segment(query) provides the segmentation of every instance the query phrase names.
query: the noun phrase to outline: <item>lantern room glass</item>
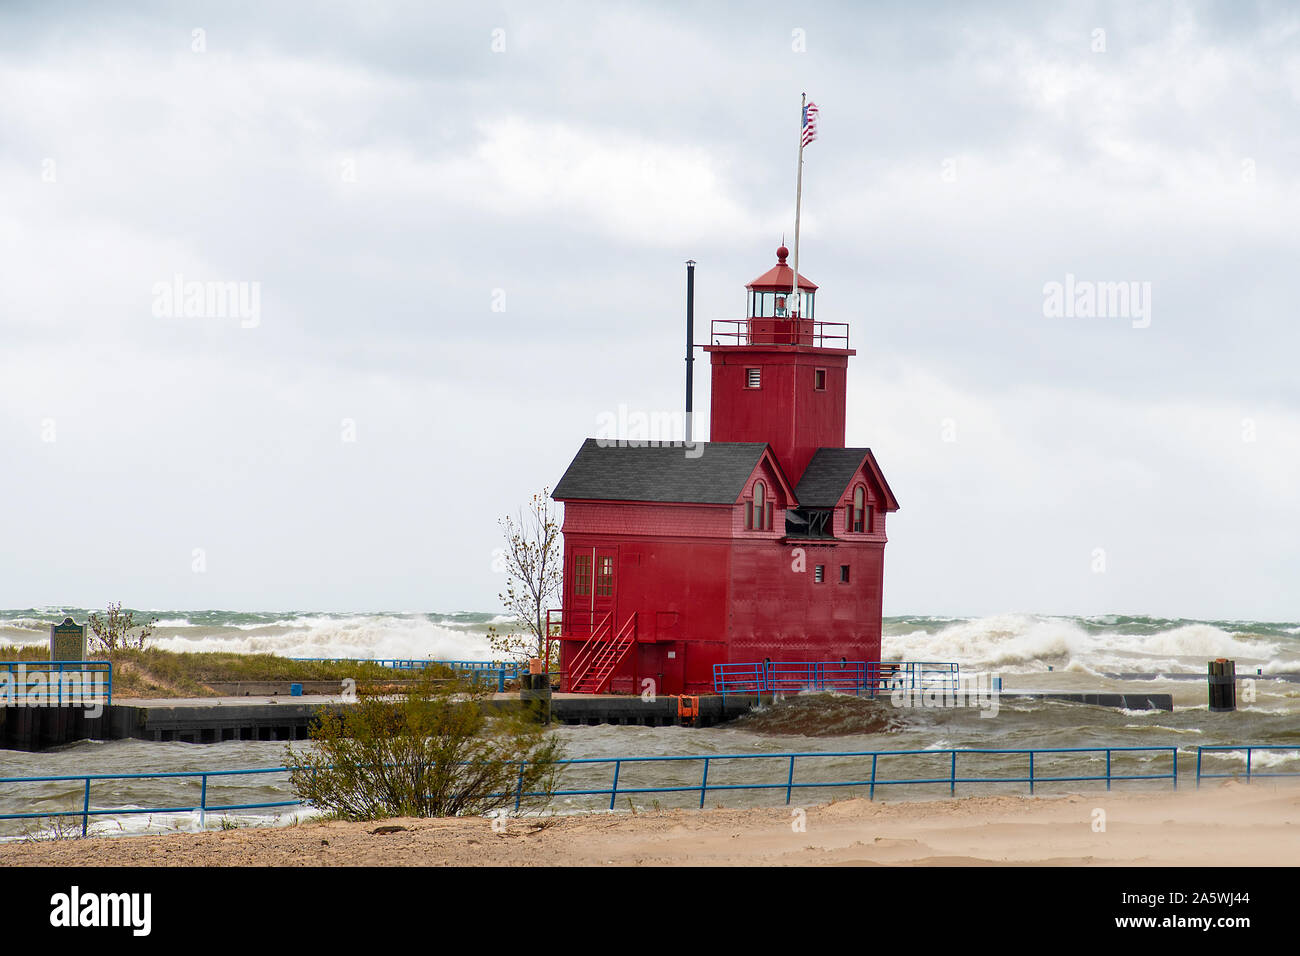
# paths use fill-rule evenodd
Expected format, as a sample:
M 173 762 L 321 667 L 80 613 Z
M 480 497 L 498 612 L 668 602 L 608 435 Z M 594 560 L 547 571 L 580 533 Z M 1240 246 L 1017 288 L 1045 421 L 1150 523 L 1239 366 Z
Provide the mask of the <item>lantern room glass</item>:
M 797 297 L 789 291 L 751 291 L 749 298 L 749 318 L 788 318 L 796 312 L 804 319 L 812 319 L 814 315 L 814 305 L 815 293 L 811 291 L 801 291 Z M 800 304 L 801 299 L 801 308 L 791 308 Z

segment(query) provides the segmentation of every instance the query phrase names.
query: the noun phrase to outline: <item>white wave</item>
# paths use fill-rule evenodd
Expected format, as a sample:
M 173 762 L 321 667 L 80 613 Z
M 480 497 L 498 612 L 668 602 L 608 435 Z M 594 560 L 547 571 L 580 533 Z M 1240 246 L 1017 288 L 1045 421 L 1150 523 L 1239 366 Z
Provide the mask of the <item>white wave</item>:
M 1205 659 L 1221 657 L 1264 662 L 1277 655 L 1279 645 L 1262 640 L 1244 638 L 1208 624 L 1186 624 L 1153 633 L 1131 634 L 1109 629 L 1091 632 L 1075 619 L 1010 613 L 956 622 L 932 633 L 917 629 L 906 634 L 884 635 L 881 656 L 886 659 L 956 661 L 964 668 L 996 669 L 1008 673 L 1040 673 L 1048 669 L 1076 671 L 1096 675 L 1115 670 L 1153 671 L 1157 670 L 1186 671 L 1189 666 L 1203 667 Z
M 39 645 L 48 642 L 48 637 L 35 637 L 30 639 L 19 636 L 6 636 L 0 635 L 0 648 L 9 647 L 27 647 Z
M 0 619 L 0 628 L 9 628 L 17 630 L 29 630 L 43 632 L 48 635 L 50 625 L 52 621 L 23 617 Z
M 1300 660 L 1281 660 L 1262 665 L 1264 675 L 1284 673 L 1293 673 L 1300 672 Z M 1240 674 L 1237 676 L 1252 676 L 1249 674 Z
M 1217 627 L 1207 624 L 1188 624 L 1154 634 L 1140 637 L 1138 653 L 1149 654 L 1162 654 L 1184 657 L 1267 659 L 1277 655 L 1279 645 L 1255 640 L 1241 640 Z
M 1256 704 L 1239 706 L 1236 711 L 1240 712 L 1255 713 L 1271 715 L 1276 714 L 1293 714 L 1295 711 L 1294 707 L 1284 704 L 1280 706 L 1270 707 L 1263 706 Z
M 88 831 L 89 835 L 109 837 L 175 833 L 194 833 L 221 829 L 224 821 L 228 827 L 241 828 L 280 827 L 317 818 L 322 814 L 311 808 L 299 807 L 261 810 L 257 812 L 208 812 L 204 818 L 199 812 L 123 814 L 119 816 L 107 814 L 93 818 Z M 43 836 L 54 831 L 53 826 L 41 830 Z
M 461 630 L 434 623 L 423 617 L 359 616 L 336 618 L 307 616 L 262 629 L 273 633 L 258 633 L 254 631 L 196 635 L 173 634 L 156 638 L 152 645 L 162 649 L 181 652 L 199 651 L 278 654 L 285 657 L 487 659 L 492 656 L 485 635 Z
M 1004 614 L 953 623 L 933 633 L 914 631 L 905 636 L 885 636 L 882 645 L 882 656 L 914 660 L 957 661 L 963 666 L 986 668 L 1001 668 L 1072 657 L 1085 650 L 1089 635 L 1077 624 L 1060 618 L 1042 618 L 1021 614 Z
M 1126 724 L 1124 729 L 1132 729 L 1155 730 L 1172 733 L 1181 734 L 1204 734 L 1203 730 L 1195 728 L 1177 728 L 1154 724 Z M 1142 711 L 1136 713 L 1143 714 L 1153 713 L 1150 711 Z
M 1300 760 L 1300 744 L 1296 747 L 1289 750 L 1272 751 L 1268 750 L 1255 750 L 1250 757 L 1251 771 L 1272 769 Z M 1222 759 L 1240 763 L 1244 769 L 1247 758 L 1245 750 L 1207 752 L 1202 755 L 1206 771 L 1213 770 L 1209 765 L 1210 759 Z
M 1102 671 L 1090 666 L 1082 661 L 1076 659 L 1071 661 L 1061 670 L 1071 673 L 1079 673 L 1094 677 L 1100 677 L 1104 676 Z

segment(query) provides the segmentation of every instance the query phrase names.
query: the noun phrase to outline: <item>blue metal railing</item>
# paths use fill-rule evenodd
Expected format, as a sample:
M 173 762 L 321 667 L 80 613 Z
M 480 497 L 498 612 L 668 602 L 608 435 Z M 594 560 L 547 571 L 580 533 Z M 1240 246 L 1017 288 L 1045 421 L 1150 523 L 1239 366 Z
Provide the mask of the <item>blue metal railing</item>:
M 768 693 L 791 693 L 803 690 L 827 690 L 871 696 L 896 689 L 927 689 L 957 691 L 960 676 L 958 663 L 909 661 L 899 662 L 804 662 L 766 662 L 714 664 L 714 692 L 725 696 L 729 693 L 755 694 Z
M 1252 770 L 1253 751 L 1287 751 L 1300 755 L 1300 744 L 1295 745 L 1206 745 L 1198 747 L 1196 777 L 1198 787 L 1202 778 L 1208 779 L 1237 777 L 1241 775 L 1241 771 L 1209 772 L 1202 769 L 1204 755 L 1217 753 L 1235 756 L 1244 751 L 1245 761 L 1244 776 L 1248 783 L 1253 777 L 1300 777 L 1300 770 L 1275 772 Z
M 701 809 L 709 792 L 748 790 L 786 790 L 786 804 L 790 804 L 795 789 L 865 787 L 873 800 L 876 786 L 930 784 L 947 784 L 953 796 L 957 783 L 999 784 L 1028 782 L 1031 795 L 1036 785 L 1061 782 L 1105 781 L 1109 790 L 1114 781 L 1170 779 L 1177 786 L 1177 747 L 1121 747 L 1014 749 L 959 749 L 796 753 L 669 756 L 571 759 L 559 762 L 566 765 L 589 764 L 614 764 L 612 786 L 603 789 L 557 790 L 551 796 L 609 795 L 611 811 L 620 795 L 684 792 L 699 792 Z M 703 762 L 700 784 L 669 787 L 618 787 L 623 764 L 668 762 L 697 761 Z M 709 781 L 710 768 L 720 761 L 778 760 L 787 762 L 785 782 L 724 784 Z M 829 781 L 795 781 L 796 760 L 809 758 L 871 758 L 871 775 L 857 779 Z M 969 755 L 1028 756 L 1027 776 L 957 776 L 957 759 L 959 754 Z M 1035 772 L 1035 754 L 1105 754 L 1105 774 L 1053 776 Z M 878 770 L 881 757 L 947 757 L 947 775 L 898 779 L 880 778 Z M 1170 771 L 1163 773 L 1116 774 L 1113 765 L 1114 753 L 1145 753 L 1171 756 Z M 539 793 L 523 793 L 522 797 L 543 796 Z
M 590 758 L 575 758 L 558 761 L 560 768 L 613 765 L 610 786 L 555 790 L 550 797 L 608 796 L 611 811 L 620 797 L 673 793 L 698 793 L 701 809 L 709 794 L 736 791 L 783 791 L 788 805 L 795 790 L 854 787 L 866 789 L 871 800 L 877 787 L 928 784 L 948 785 L 949 795 L 955 795 L 957 784 L 1028 784 L 1031 795 L 1040 785 L 1068 782 L 1105 782 L 1108 790 L 1116 782 L 1169 779 L 1178 788 L 1178 751 L 1176 746 L 1142 747 L 1112 747 L 1016 749 L 962 749 L 697 755 Z M 91 817 L 149 813 L 199 813 L 202 826 L 210 812 L 306 806 L 302 801 L 292 800 L 221 804 L 209 803 L 209 780 L 257 774 L 289 773 L 287 766 L 258 769 L 0 778 L 0 785 L 64 782 L 80 782 L 81 809 L 0 814 L 0 820 L 81 817 L 84 836 Z M 91 809 L 91 781 L 158 779 L 199 780 L 201 797 L 198 805 Z M 700 782 L 666 786 L 629 786 L 623 773 L 626 765 L 680 765 L 686 762 L 701 762 Z M 784 772 L 776 782 L 721 783 L 716 778 L 719 763 L 763 761 L 775 762 Z M 863 771 L 849 779 L 825 780 L 796 780 L 797 761 L 828 759 L 861 759 Z M 926 759 L 945 768 L 944 773 L 907 777 L 885 777 L 880 774 L 880 762 L 891 758 Z M 958 756 L 968 758 L 1027 758 L 1012 775 L 958 773 Z M 1044 768 L 1042 758 L 1055 755 L 1087 755 L 1099 762 L 1104 754 L 1105 772 L 1060 774 Z M 1167 773 L 1139 767 L 1137 772 L 1118 772 L 1114 766 L 1116 754 L 1136 756 L 1147 762 L 1171 759 Z M 545 796 L 542 792 L 524 791 L 521 786 L 512 793 L 518 811 L 525 800 Z M 524 767 L 521 763 L 519 777 L 521 785 Z
M 78 706 L 88 703 L 112 704 L 113 667 L 111 661 L 99 660 L 95 661 L 28 661 L 0 662 L 0 705 L 15 704 L 22 706 Z
M 412 671 L 421 670 L 432 665 L 441 665 L 462 673 L 469 674 L 473 680 L 494 679 L 498 681 L 498 690 L 504 691 L 506 681 L 519 679 L 523 667 L 518 663 L 460 660 L 409 659 L 332 658 L 290 658 L 296 661 L 324 663 L 368 663 L 395 670 Z
M 82 836 L 87 835 L 89 819 L 94 816 L 112 816 L 138 814 L 201 812 L 201 823 L 206 824 L 206 813 L 211 812 L 302 806 L 306 804 L 298 800 L 219 805 L 208 803 L 208 779 L 214 777 L 226 777 L 289 772 L 287 767 L 228 770 L 118 774 L 99 774 L 0 778 L 0 785 L 49 782 L 81 782 L 83 803 L 81 810 L 31 812 L 0 814 L 0 820 L 10 820 L 75 817 L 82 817 Z M 197 806 L 91 809 L 90 804 L 91 781 L 151 779 L 157 778 L 196 779 L 200 781 L 200 802 Z
M 485 661 L 418 659 L 329 658 L 296 657 L 291 659 L 297 661 L 327 663 L 368 663 L 391 669 L 404 670 L 419 670 L 432 665 L 442 665 L 454 670 L 493 673 L 504 670 L 510 679 L 518 678 L 522 666 L 517 663 Z

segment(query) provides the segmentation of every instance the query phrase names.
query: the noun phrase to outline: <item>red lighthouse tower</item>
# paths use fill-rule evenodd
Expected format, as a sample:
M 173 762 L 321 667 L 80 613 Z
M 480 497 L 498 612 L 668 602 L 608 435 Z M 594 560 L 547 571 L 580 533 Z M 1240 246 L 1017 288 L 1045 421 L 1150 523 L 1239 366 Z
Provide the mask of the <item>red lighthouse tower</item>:
M 794 273 L 786 263 L 788 251 L 784 245 L 777 249 L 778 264 L 749 284 L 746 319 L 714 321 L 708 347 L 712 364 L 711 431 L 712 441 L 767 441 L 790 479 L 797 483 L 818 447 L 844 447 L 847 361 L 855 352 L 848 348 L 848 325 L 817 322 L 815 314 L 816 285 L 801 275 L 798 279 L 798 297 L 794 293 Z
M 899 507 L 869 447 L 845 448 L 846 374 L 851 355 L 847 323 L 825 323 L 816 318 L 816 285 L 792 271 L 781 246 L 775 266 L 748 285 L 745 318 L 713 322 L 707 346 L 712 368 L 711 441 L 691 444 L 587 439 L 552 494 L 565 505 L 563 606 L 551 615 L 560 644 L 562 689 L 581 692 L 642 692 L 650 681 L 658 694 L 710 692 L 715 664 L 772 661 L 810 662 L 879 661 L 886 515 Z

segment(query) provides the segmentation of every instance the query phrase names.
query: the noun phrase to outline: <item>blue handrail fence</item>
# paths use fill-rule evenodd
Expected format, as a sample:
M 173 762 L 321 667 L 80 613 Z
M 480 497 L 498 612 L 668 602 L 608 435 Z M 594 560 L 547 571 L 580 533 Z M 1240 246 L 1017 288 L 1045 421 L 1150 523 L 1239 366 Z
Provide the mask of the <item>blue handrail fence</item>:
M 209 803 L 209 780 L 253 775 L 288 774 L 288 767 L 244 769 L 117 774 L 95 774 L 0 778 L 0 784 L 78 784 L 70 792 L 81 801 L 81 809 L 65 810 L 46 809 L 35 811 L 0 814 L 0 820 L 36 820 L 54 818 L 81 817 L 81 835 L 86 837 L 91 817 L 147 814 L 200 813 L 200 826 L 206 826 L 206 814 L 272 808 L 305 807 L 304 803 L 298 799 L 220 804 Z M 91 808 L 91 782 L 153 780 L 168 779 L 176 781 L 197 781 L 200 788 L 198 805 L 136 807 L 122 806 L 108 808 Z M 70 789 L 56 786 L 55 791 L 63 790 L 46 798 L 58 800 L 60 796 L 66 797 Z
M 1289 777 L 1300 776 L 1300 771 L 1277 771 L 1257 769 L 1258 764 L 1254 759 L 1254 751 L 1269 754 L 1288 752 L 1294 756 L 1300 755 L 1300 744 L 1295 745 L 1204 745 L 1197 748 L 1196 778 L 1198 785 L 1202 779 L 1232 778 L 1244 776 L 1247 783 L 1255 777 Z M 1244 768 L 1240 770 L 1230 770 L 1211 772 L 1203 768 L 1203 762 L 1207 756 L 1214 760 L 1230 759 L 1244 761 Z
M 879 788 L 900 787 L 920 788 L 926 796 L 957 796 L 959 785 L 984 791 L 991 787 L 1025 785 L 1031 795 L 1043 789 L 1072 791 L 1078 784 L 1106 784 L 1169 781 L 1177 790 L 1181 764 L 1177 746 L 1003 749 L 941 749 L 603 757 L 562 759 L 561 788 L 549 795 L 573 809 L 617 808 L 618 803 L 666 795 L 685 797 L 685 805 L 704 807 L 708 797 L 749 792 L 774 794 L 790 805 L 795 794 L 850 789 L 874 799 Z M 309 808 L 297 799 L 258 799 L 289 792 L 272 783 L 266 775 L 288 775 L 288 767 L 246 769 L 0 778 L 0 797 L 7 787 L 41 785 L 48 792 L 18 795 L 29 810 L 0 813 L 0 821 L 28 821 L 49 818 L 80 818 L 84 836 L 93 818 L 143 814 L 198 814 L 201 828 L 210 814 L 265 809 Z M 141 806 L 141 793 L 129 789 L 131 782 L 160 779 L 199 785 L 198 803 Z M 1195 779 L 1242 775 L 1203 770 L 1203 757 L 1220 754 L 1243 762 L 1249 780 L 1251 751 L 1290 751 L 1300 768 L 1300 745 L 1198 746 Z M 214 785 L 252 776 L 267 781 L 233 802 L 217 803 Z M 520 789 L 509 794 L 518 812 L 544 795 Z M 116 806 L 92 805 L 92 784 L 100 794 L 109 789 L 123 804 Z M 1255 772 L 1253 776 L 1300 777 L 1300 770 Z M 30 810 L 35 803 L 54 804 Z
M 714 664 L 714 692 L 725 696 L 730 694 L 795 693 L 805 690 L 821 691 L 825 690 L 871 696 L 896 690 L 932 690 L 955 692 L 960 684 L 960 666 L 953 662 L 902 661 L 898 662 L 859 661 L 817 662 L 764 661 L 751 663 Z
M 473 681 L 496 680 L 500 691 L 505 691 L 505 682 L 520 679 L 523 667 L 518 663 L 462 660 L 405 659 L 335 658 L 300 658 L 291 658 L 297 661 L 321 663 L 367 663 L 398 671 L 419 671 L 433 665 L 440 665 L 469 676 Z
M 441 665 L 457 671 L 482 672 L 489 672 L 494 675 L 499 671 L 505 671 L 509 679 L 516 679 L 522 670 L 521 665 L 516 662 L 458 660 L 416 659 L 330 658 L 296 657 L 291 659 L 296 661 L 326 663 L 366 663 L 397 670 L 421 670 L 432 665 Z
M 75 661 L 30 661 L 0 662 L 0 705 L 35 706 L 75 706 L 99 704 L 112 705 L 113 667 L 111 660 L 79 660 Z

